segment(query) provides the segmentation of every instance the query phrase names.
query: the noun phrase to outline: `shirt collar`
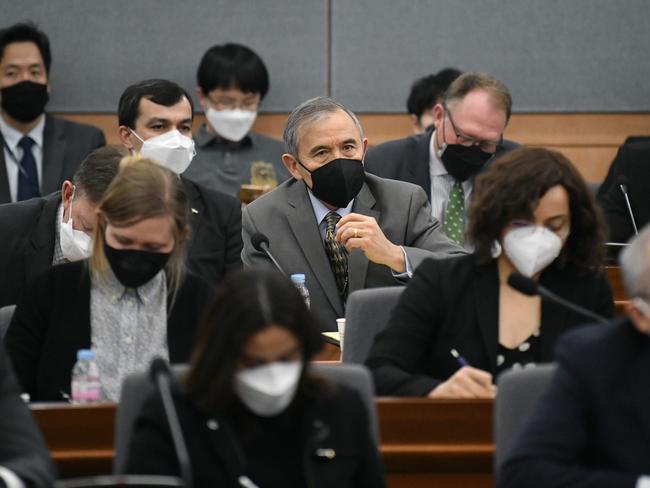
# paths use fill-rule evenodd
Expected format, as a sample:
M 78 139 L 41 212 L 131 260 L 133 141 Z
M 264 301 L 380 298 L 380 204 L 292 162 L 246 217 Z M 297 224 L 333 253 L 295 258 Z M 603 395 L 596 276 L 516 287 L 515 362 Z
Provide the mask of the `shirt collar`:
M 29 136 L 39 148 L 43 147 L 44 130 L 45 120 L 45 114 L 43 114 L 37 124 L 28 134 L 24 134 L 7 124 L 0 115 L 0 131 L 7 145 L 14 154 L 23 135 Z
M 146 306 L 156 295 L 156 292 L 165 279 L 165 272 L 162 270 L 145 284 L 135 289 L 125 287 L 115 276 L 110 267 L 106 272 L 106 277 L 105 282 L 109 296 L 113 298 L 115 302 L 119 302 L 130 297 L 134 297 Z
M 343 217 L 351 213 L 352 207 L 354 203 L 354 199 L 344 208 L 340 208 L 335 210 L 331 210 L 320 200 L 314 196 L 311 190 L 307 187 L 308 194 L 311 202 L 318 225 L 320 224 L 329 212 L 334 211 Z
M 430 166 L 431 176 L 438 176 L 447 175 L 448 173 L 444 165 L 439 157 L 435 148 L 435 129 L 432 133 L 429 146 L 430 150 Z
M 256 136 L 250 131 L 242 140 L 237 142 L 226 140 L 213 131 L 210 131 L 206 123 L 204 123 L 194 135 L 194 139 L 197 145 L 201 148 L 212 145 L 219 147 L 220 146 L 235 149 L 245 147 L 251 147 L 255 145 L 256 141 Z

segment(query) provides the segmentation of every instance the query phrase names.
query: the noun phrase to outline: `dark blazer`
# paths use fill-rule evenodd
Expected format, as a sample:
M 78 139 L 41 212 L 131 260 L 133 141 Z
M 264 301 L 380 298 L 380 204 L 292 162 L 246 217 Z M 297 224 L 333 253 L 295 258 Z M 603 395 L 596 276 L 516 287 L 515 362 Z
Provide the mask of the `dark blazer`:
M 610 240 L 616 242 L 626 242 L 635 234 L 624 196 L 617 181 L 620 176 L 624 176 L 628 179 L 627 186 L 628 196 L 639 232 L 650 220 L 650 142 L 638 142 L 621 146 L 597 195 L 598 200 L 604 212 L 609 229 Z
M 61 189 L 63 181 L 70 180 L 80 164 L 90 152 L 106 144 L 103 132 L 95 127 L 62 119 L 46 114 L 43 142 L 43 169 L 40 192 L 43 196 Z M 4 149 L 0 153 L 0 203 L 6 203 L 11 202 L 11 197 L 5 164 Z M 4 148 L 4 142 L 0 133 L 0 146 Z
M 495 374 L 498 343 L 499 278 L 496 260 L 479 265 L 474 254 L 440 261 L 428 260 L 419 267 L 400 299 L 390 318 L 387 328 L 377 336 L 366 363 L 373 372 L 377 395 L 425 396 L 440 383 L 446 380 L 460 368 L 450 353 L 451 348 L 457 349 L 472 366 Z M 588 272 L 581 273 L 571 269 L 560 269 L 552 264 L 540 275 L 540 283 L 561 297 L 607 317 L 614 316 L 614 307 L 610 285 L 605 275 Z M 553 348 L 558 337 L 571 326 L 586 322 L 583 317 L 544 300 L 541 309 L 541 357 L 544 362 L 551 360 Z
M 434 129 L 432 128 L 424 133 L 410 136 L 405 138 L 386 142 L 369 149 L 364 161 L 366 171 L 381 177 L 408 182 L 421 186 L 431 202 L 431 182 L 429 165 L 430 161 L 430 147 L 431 139 Z M 496 157 L 519 146 L 516 142 L 505 140 L 497 149 Z
M 53 401 L 62 399 L 61 392 L 70 393 L 70 373 L 76 360 L 77 350 L 91 347 L 90 290 L 90 279 L 86 261 L 53 266 L 29 283 L 17 306 L 6 336 L 5 343 L 14 363 L 16 374 L 25 391 L 30 394 L 32 401 Z M 212 298 L 212 287 L 193 275 L 187 274 L 172 306 L 168 308 L 167 335 L 170 363 L 188 362 L 195 338 L 195 331 L 204 307 Z
M 56 470 L 50 458 L 48 449 L 30 411 L 20 396 L 20 390 L 12 372 L 9 360 L 4 349 L 0 343 L 0 465 L 10 470 L 15 474 L 29 487 L 42 488 L 49 487 L 56 477 Z M 0 485 L 4 486 L 1 480 Z
M 241 231 L 241 203 L 236 199 L 228 195 L 211 190 L 188 179 L 181 177 L 191 208 L 190 223 L 191 233 L 188 248 L 188 268 L 194 273 L 214 285 L 218 284 L 226 274 L 241 269 L 242 236 Z
M 17 303 L 18 299 L 27 283 L 52 265 L 54 252 L 57 210 L 61 202 L 61 195 L 59 191 L 45 197 L 32 199 L 19 202 L 0 205 L 0 226 L 3 230 L 0 242 L 0 266 L 3 276 L 0 282 L 0 306 Z
M 295 442 L 302 446 L 304 464 L 295 465 L 295 469 L 301 470 L 307 485 L 312 488 L 385 487 L 380 459 L 368 428 L 367 411 L 357 393 L 340 385 L 333 391 L 312 400 L 303 399 L 304 409 L 296 409 L 294 404 L 295 422 L 300 422 L 299 438 L 286 440 L 288 444 Z M 176 394 L 175 401 L 192 465 L 195 486 L 240 487 L 237 478 L 242 475 L 248 475 L 244 461 L 245 455 L 229 419 L 222 416 L 210 416 L 201 411 L 184 395 Z M 128 453 L 126 472 L 132 474 L 147 474 L 179 476 L 180 471 L 160 396 L 156 391 L 145 404 L 135 426 Z M 333 449 L 336 455 L 331 458 L 322 455 L 324 449 Z M 216 426 L 214 430 L 209 425 Z
M 311 309 L 323 330 L 336 330 L 336 319 L 345 315 L 345 304 L 340 298 L 334 276 L 328 260 L 311 202 L 304 182 L 291 179 L 247 206 L 243 212 L 244 249 L 242 255 L 245 267 L 273 266 L 266 255 L 255 250 L 251 243 L 251 237 L 259 231 L 269 238 L 271 252 L 287 274 L 302 273 L 306 274 L 306 285 L 310 293 Z M 394 244 L 402 245 L 414 270 L 424 259 L 431 257 L 445 258 L 450 254 L 466 252 L 442 233 L 439 222 L 431 217 L 430 207 L 423 192 L 417 186 L 385 179 L 366 173 L 364 185 L 354 201 L 352 212 L 374 217 L 386 237 Z M 403 284 L 396 280 L 389 267 L 370 262 L 361 250 L 357 249 L 350 252 L 348 264 L 349 293 L 359 289 Z
M 650 474 L 650 337 L 636 331 L 628 319 L 622 319 L 602 327 L 586 327 L 568 333 L 559 341 L 557 349 L 558 368 L 549 386 L 540 399 L 498 475 L 498 487 L 602 487 L 635 488 L 638 476 Z

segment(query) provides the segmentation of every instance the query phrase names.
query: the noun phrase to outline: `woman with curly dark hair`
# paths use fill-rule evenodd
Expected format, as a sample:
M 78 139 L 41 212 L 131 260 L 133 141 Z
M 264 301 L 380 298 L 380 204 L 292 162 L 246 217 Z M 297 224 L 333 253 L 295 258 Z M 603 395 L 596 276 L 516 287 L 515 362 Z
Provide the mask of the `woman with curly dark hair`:
M 388 326 L 376 339 L 367 362 L 374 375 L 377 393 L 383 395 L 446 397 L 493 397 L 496 392 L 492 379 L 504 369 L 526 367 L 552 360 L 553 347 L 559 335 L 569 328 L 587 321 L 584 317 L 536 297 L 525 296 L 508 286 L 508 277 L 514 272 L 530 277 L 562 297 L 604 316 L 613 316 L 614 308 L 610 286 L 602 270 L 604 233 L 604 224 L 594 199 L 582 178 L 568 160 L 560 153 L 542 148 L 520 148 L 503 156 L 476 179 L 473 201 L 470 207 L 467 239 L 474 244 L 474 254 L 443 260 L 428 260 L 420 265 L 393 312 Z

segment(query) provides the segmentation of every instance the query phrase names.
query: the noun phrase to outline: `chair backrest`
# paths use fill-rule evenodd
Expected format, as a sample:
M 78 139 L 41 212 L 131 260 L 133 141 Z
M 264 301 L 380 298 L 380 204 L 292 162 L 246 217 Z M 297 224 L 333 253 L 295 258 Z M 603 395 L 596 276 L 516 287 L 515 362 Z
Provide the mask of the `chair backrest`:
M 386 327 L 391 313 L 403 291 L 405 287 L 398 286 L 394 287 L 373 288 L 355 291 L 348 298 L 346 309 L 346 322 L 342 362 L 351 363 L 363 364 L 367 357 L 376 335 Z
M 14 312 L 16 305 L 7 305 L 0 308 L 0 341 L 4 340 L 5 335 L 11 322 Z
M 496 472 L 505 459 L 517 436 L 525 424 L 538 400 L 548 384 L 556 368 L 555 364 L 543 364 L 535 367 L 504 372 L 499 378 L 497 383 L 498 389 L 494 413 L 494 438 L 496 447 L 494 460 Z
M 135 423 L 145 400 L 155 388 L 149 377 L 149 373 L 135 373 L 127 377 L 122 384 L 121 396 L 116 415 L 115 430 L 115 455 L 113 465 L 113 474 L 124 474 L 126 467 L 128 448 Z M 374 388 L 372 378 L 368 370 L 361 365 L 343 364 L 315 364 L 310 365 L 313 372 L 331 379 L 337 384 L 341 384 L 358 391 L 364 404 L 368 409 L 369 429 L 378 447 L 379 445 L 379 432 L 377 416 L 374 403 Z M 172 369 L 174 376 L 179 380 L 188 370 L 188 365 L 173 365 Z

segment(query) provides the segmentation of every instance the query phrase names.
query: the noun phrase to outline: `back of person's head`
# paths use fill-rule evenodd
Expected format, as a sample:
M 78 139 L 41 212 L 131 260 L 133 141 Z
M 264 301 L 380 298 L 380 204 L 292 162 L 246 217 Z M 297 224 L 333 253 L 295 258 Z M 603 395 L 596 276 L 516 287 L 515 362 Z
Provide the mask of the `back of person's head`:
M 624 287 L 627 294 L 630 298 L 642 298 L 646 300 L 650 300 L 650 275 L 649 271 L 650 257 L 650 226 L 646 226 L 639 234 L 631 239 L 628 246 L 621 253 L 619 257 L 621 268 Z
M 269 90 L 269 77 L 267 69 L 262 59 L 252 50 L 246 46 L 234 43 L 227 43 L 222 45 L 216 45 L 207 50 L 201 60 L 197 73 L 197 83 L 205 95 L 216 89 L 238 89 L 245 93 L 259 93 L 263 99 Z
M 307 364 L 321 348 L 322 342 L 318 328 L 301 295 L 290 281 L 276 271 L 251 270 L 232 274 L 222 282 L 213 301 L 208 307 L 204 315 L 191 361 L 191 368 L 186 380 L 187 390 L 197 405 L 206 411 L 215 412 L 228 408 L 235 399 L 234 379 L 246 343 L 254 335 L 272 326 L 286 329 L 296 340 L 300 346 L 303 363 Z M 304 391 L 310 380 L 303 375 L 298 392 Z
M 166 265 L 167 278 L 174 292 L 180 287 L 184 272 L 184 243 L 187 239 L 189 224 L 189 204 L 181 181 L 175 173 L 142 156 L 137 155 L 127 157 L 121 160 L 118 173 L 109 185 L 98 207 L 99 213 L 98 221 L 94 231 L 93 254 L 89 261 L 91 271 L 96 278 L 105 278 L 109 265 L 104 249 L 106 228 L 109 223 L 115 227 L 128 227 L 150 218 L 169 217 L 174 244 L 174 248 Z
M 500 240 L 504 229 L 514 220 L 530 220 L 541 198 L 553 187 L 561 185 L 568 193 L 570 217 L 570 232 L 558 262 L 576 266 L 583 269 L 599 268 L 603 262 L 605 231 L 603 218 L 592 193 L 583 179 L 568 159 L 559 152 L 541 148 L 521 147 L 505 154 L 499 158 L 477 177 L 474 184 L 473 196 L 468 215 L 468 239 L 475 247 L 475 253 L 483 261 L 490 261 L 494 243 Z
M 444 103 L 445 107 L 452 109 L 456 103 L 460 102 L 471 92 L 478 90 L 483 90 L 488 92 L 491 96 L 492 101 L 495 107 L 503 111 L 506 115 L 506 121 L 510 119 L 512 108 L 512 99 L 508 88 L 500 81 L 491 75 L 484 73 L 469 72 L 461 75 L 450 84 L 444 95 Z
M 360 137 L 363 140 L 364 134 L 362 126 L 356 115 L 349 109 L 339 102 L 329 97 L 321 96 L 307 100 L 294 109 L 289 116 L 284 130 L 283 137 L 286 152 L 297 158 L 298 156 L 300 138 L 305 130 L 312 124 L 337 112 L 342 111 L 348 114 L 359 131 Z
M 13 43 L 28 42 L 34 43 L 37 47 L 40 53 L 47 72 L 49 73 L 51 62 L 51 55 L 49 39 L 46 34 L 42 31 L 32 22 L 21 22 L 0 30 L 0 60 L 2 59 L 5 50 L 8 45 Z
M 128 155 L 128 151 L 121 146 L 110 145 L 102 147 L 91 152 L 82 162 L 74 174 L 73 179 L 73 183 L 75 186 L 75 194 L 78 196 L 84 196 L 92 203 L 98 204 L 104 195 L 106 190 L 118 172 L 119 165 L 121 160 Z
M 192 119 L 194 116 L 194 108 L 192 100 L 188 93 L 180 86 L 172 81 L 161 79 L 151 79 L 141 81 L 127 87 L 120 97 L 118 108 L 118 124 L 133 129 L 140 114 L 139 109 L 141 99 L 146 99 L 158 105 L 162 105 L 168 107 L 175 105 L 185 98 L 190 104 L 192 111 Z
M 445 68 L 437 73 L 422 77 L 415 81 L 412 86 L 406 104 L 408 113 L 417 117 L 421 117 L 425 111 L 432 109 L 436 103 L 442 100 L 445 92 L 451 83 L 463 73 L 455 68 Z

